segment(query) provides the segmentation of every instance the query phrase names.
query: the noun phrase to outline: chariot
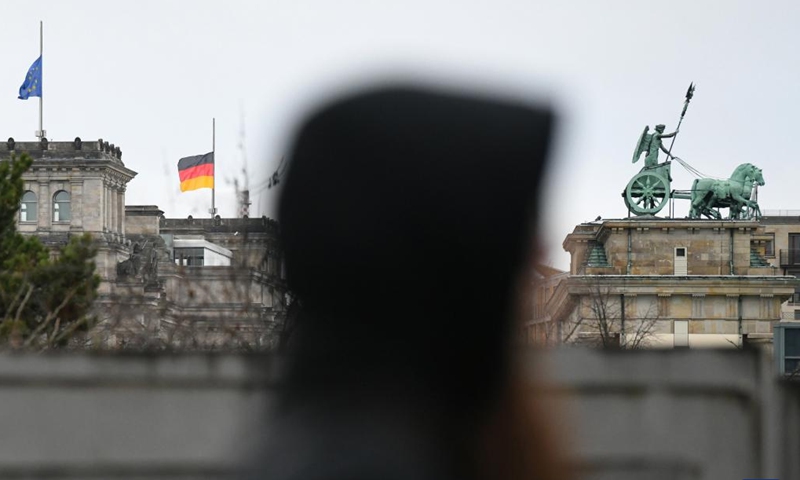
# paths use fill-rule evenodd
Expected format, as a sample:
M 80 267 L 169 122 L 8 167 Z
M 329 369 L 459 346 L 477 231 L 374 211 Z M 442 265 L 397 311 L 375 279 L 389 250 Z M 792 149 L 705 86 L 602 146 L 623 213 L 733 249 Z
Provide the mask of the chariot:
M 629 181 L 622 195 L 629 211 L 637 215 L 655 215 L 663 209 L 672 195 L 670 162 L 666 162 L 653 167 L 645 167 Z
M 629 181 L 622 195 L 628 211 L 636 215 L 655 215 L 674 199 L 690 200 L 689 218 L 703 218 L 722 219 L 719 208 L 729 208 L 728 219 L 758 219 L 762 215 L 757 200 L 757 187 L 765 184 L 761 169 L 749 163 L 740 164 L 728 179 L 698 178 L 694 180 L 691 190 L 671 190 L 671 162 L 667 161 L 654 166 L 646 166 Z M 676 157 L 674 157 L 691 172 L 693 169 Z M 670 217 L 674 217 L 674 212 L 670 211 Z

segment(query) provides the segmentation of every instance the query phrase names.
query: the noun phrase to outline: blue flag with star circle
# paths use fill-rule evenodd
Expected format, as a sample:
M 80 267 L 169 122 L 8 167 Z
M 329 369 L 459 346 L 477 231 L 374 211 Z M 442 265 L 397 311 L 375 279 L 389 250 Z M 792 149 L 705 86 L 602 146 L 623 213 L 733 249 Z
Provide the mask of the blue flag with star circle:
M 33 63 L 29 69 L 25 80 L 19 90 L 19 99 L 27 99 L 30 97 L 42 97 L 42 56 L 39 56 Z

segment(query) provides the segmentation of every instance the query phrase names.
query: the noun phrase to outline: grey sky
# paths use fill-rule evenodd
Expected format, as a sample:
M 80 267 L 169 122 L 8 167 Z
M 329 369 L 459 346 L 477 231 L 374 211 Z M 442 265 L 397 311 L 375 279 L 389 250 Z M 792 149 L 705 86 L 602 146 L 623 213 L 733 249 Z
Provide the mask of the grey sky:
M 697 82 L 696 91 L 673 152 L 708 175 L 727 177 L 739 163 L 750 162 L 763 168 L 767 184 L 758 191 L 762 209 L 800 208 L 795 175 L 794 124 L 800 103 L 799 4 L 793 1 L 707 1 L 637 2 L 615 1 L 489 2 L 410 0 L 399 2 L 359 1 L 204 2 L 148 1 L 124 2 L 63 1 L 5 2 L 0 37 L 4 58 L 0 87 L 0 137 L 31 141 L 37 125 L 37 100 L 18 101 L 17 90 L 38 52 L 38 20 L 45 21 L 44 95 L 46 129 L 50 140 L 105 139 L 122 147 L 125 164 L 139 173 L 127 190 L 127 204 L 158 204 L 170 217 L 206 216 L 211 191 L 179 192 L 176 165 L 178 158 L 211 150 L 211 117 L 217 117 L 218 206 L 223 217 L 236 215 L 233 179 L 244 181 L 239 143 L 240 105 L 244 106 L 250 185 L 261 184 L 283 155 L 286 130 L 318 95 L 368 77 L 396 75 L 436 83 L 455 83 L 516 98 L 550 98 L 561 110 L 563 122 L 547 186 L 545 241 L 551 264 L 565 269 L 569 257 L 561 251 L 561 241 L 576 223 L 602 217 L 620 217 L 626 214 L 620 193 L 641 165 L 630 165 L 635 141 L 644 126 L 664 122 L 669 130 L 675 127 L 689 81 Z M 694 178 L 675 164 L 672 188 L 689 189 Z M 252 214 L 269 213 L 275 191 L 257 197 Z M 676 201 L 676 215 L 688 212 L 688 201 Z

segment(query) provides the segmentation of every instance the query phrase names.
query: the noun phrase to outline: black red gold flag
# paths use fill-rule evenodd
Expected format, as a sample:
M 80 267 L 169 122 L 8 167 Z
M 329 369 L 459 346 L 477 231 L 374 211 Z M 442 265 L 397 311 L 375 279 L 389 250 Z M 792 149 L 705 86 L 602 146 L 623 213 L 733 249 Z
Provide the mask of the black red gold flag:
M 178 165 L 179 174 L 182 192 L 204 188 L 214 188 L 214 152 L 210 152 L 206 154 L 186 157 L 179 160 Z

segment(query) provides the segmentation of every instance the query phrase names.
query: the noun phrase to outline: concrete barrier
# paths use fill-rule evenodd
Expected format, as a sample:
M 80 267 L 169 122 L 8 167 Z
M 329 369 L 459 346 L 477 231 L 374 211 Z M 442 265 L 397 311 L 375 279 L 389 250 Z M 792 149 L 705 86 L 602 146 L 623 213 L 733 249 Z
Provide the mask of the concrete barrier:
M 233 478 L 259 432 L 270 427 L 262 420 L 274 392 L 269 380 L 274 364 L 269 357 L 242 355 L 109 355 L 72 353 L 47 355 L 0 355 L 0 478 L 183 479 Z M 564 429 L 570 434 L 573 459 L 586 480 L 800 478 L 800 388 L 775 381 L 770 359 L 749 351 L 671 351 L 615 352 L 575 349 L 534 354 L 530 365 L 546 370 L 553 381 L 544 393 L 547 400 L 558 403 Z
M 769 358 L 755 351 L 684 350 L 632 352 L 628 351 L 560 350 L 539 360 L 549 366 L 555 385 L 547 391 L 552 400 L 566 405 L 565 429 L 569 431 L 575 460 L 586 479 L 657 479 L 798 478 L 787 474 L 797 468 L 798 460 L 790 431 L 800 432 L 800 422 L 787 416 L 796 415 L 797 405 L 790 388 L 781 385 L 775 380 Z
M 265 380 L 269 361 L 263 357 L 216 355 L 151 356 L 127 355 L 120 356 L 69 354 L 36 356 L 6 355 L 0 356 L 0 478 L 122 478 L 161 479 L 228 478 L 240 467 L 241 450 L 251 444 L 268 401 L 269 389 Z

